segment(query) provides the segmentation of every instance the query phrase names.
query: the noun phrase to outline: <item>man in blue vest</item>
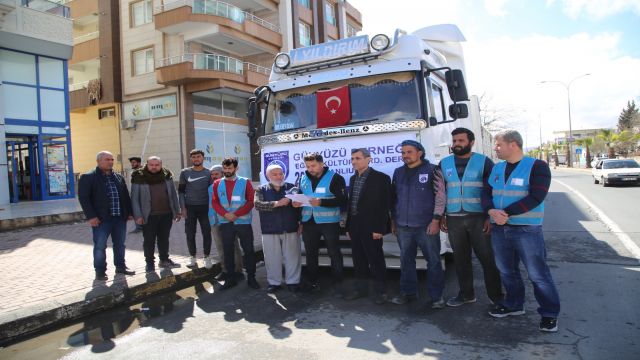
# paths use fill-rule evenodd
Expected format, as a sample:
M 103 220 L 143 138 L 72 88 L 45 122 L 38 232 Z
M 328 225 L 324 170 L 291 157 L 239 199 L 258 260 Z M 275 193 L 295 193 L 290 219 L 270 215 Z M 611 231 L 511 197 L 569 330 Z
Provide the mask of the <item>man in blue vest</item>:
M 446 217 L 442 219 L 441 226 L 442 230 L 448 233 L 455 260 L 454 263 L 460 289 L 458 295 L 446 301 L 448 306 L 455 307 L 470 303 L 476 302 L 473 283 L 473 274 L 471 253 L 473 249 L 483 269 L 485 285 L 488 296 L 495 305 L 502 297 L 502 289 L 500 279 L 500 275 L 496 266 L 490 236 L 490 225 L 489 220 L 482 207 L 481 200 L 483 188 L 488 187 L 489 176 L 494 164 L 488 157 L 471 151 L 475 141 L 474 133 L 470 130 L 465 128 L 455 128 L 452 133 L 452 155 L 444 158 L 439 165 L 446 183 L 447 191 Z
M 283 280 L 283 265 L 285 274 L 284 281 L 288 289 L 293 292 L 297 292 L 301 274 L 301 244 L 299 234 L 300 209 L 292 207 L 291 200 L 285 196 L 292 191 L 294 184 L 285 182 L 285 175 L 281 166 L 276 164 L 271 164 L 266 168 L 265 175 L 269 182 L 256 189 L 254 200 L 255 209 L 259 211 L 262 234 L 263 251 L 268 283 L 268 292 L 274 292 L 281 289 Z
M 490 175 L 491 195 L 483 194 L 483 204 L 487 209 L 492 221 L 492 243 L 498 268 L 507 294 L 489 313 L 493 317 L 500 318 L 524 314 L 525 288 L 519 269 L 519 261 L 523 262 L 534 289 L 534 294 L 539 305 L 538 312 L 541 317 L 539 330 L 549 332 L 557 332 L 557 319 L 560 309 L 559 296 L 546 261 L 546 251 L 542 228 L 544 213 L 544 200 L 548 192 L 551 180 L 551 173 L 547 163 L 524 155 L 522 148 L 523 142 L 521 135 L 516 130 L 503 130 L 495 135 L 495 150 L 499 159 L 506 160 L 496 164 Z
M 244 255 L 244 262 L 247 273 L 247 283 L 249 287 L 256 289 L 260 287 L 255 278 L 256 268 L 256 262 L 254 248 L 254 239 L 252 225 L 252 213 L 254 198 L 254 190 L 250 180 L 237 175 L 238 160 L 234 158 L 225 158 L 222 162 L 224 178 L 215 181 L 212 190 L 212 206 L 218 215 L 223 243 L 226 270 L 227 274 L 234 274 L 235 267 L 234 250 L 237 235 L 239 239 Z M 228 275 L 221 289 L 226 290 L 237 285 L 237 278 Z
M 417 298 L 417 285 L 416 262 L 417 248 L 420 248 L 427 262 L 427 289 L 432 301 L 431 308 L 440 309 L 446 305 L 442 298 L 444 286 L 444 273 L 440 259 L 440 221 L 445 209 L 446 191 L 440 170 L 434 165 L 425 159 L 425 150 L 421 143 L 414 140 L 406 140 L 401 143 L 402 157 L 404 165 L 395 170 L 392 178 L 393 198 L 391 210 L 392 220 L 392 232 L 396 234 L 401 253 L 401 265 L 400 294 L 394 297 L 391 301 L 396 304 L 404 304 Z
M 309 153 L 304 156 L 306 171 L 300 180 L 300 188 L 304 194 L 311 198 L 309 206 L 304 206 L 302 210 L 302 234 L 305 247 L 306 259 L 306 276 L 308 283 L 308 290 L 318 290 L 318 260 L 320 240 L 324 236 L 331 262 L 332 276 L 335 285 L 334 296 L 343 298 L 344 294 L 341 285 L 343 273 L 343 260 L 339 245 L 340 225 L 340 208 L 346 205 L 348 198 L 346 192 L 346 186 L 344 178 L 324 165 L 323 156 L 318 153 Z M 293 207 L 302 207 L 302 203 L 294 202 Z

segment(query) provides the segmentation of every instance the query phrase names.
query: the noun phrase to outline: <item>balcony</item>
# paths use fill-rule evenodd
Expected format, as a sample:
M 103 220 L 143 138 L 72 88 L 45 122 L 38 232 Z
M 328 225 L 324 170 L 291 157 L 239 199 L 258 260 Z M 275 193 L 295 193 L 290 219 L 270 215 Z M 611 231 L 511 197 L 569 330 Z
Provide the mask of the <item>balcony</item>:
M 81 43 L 99 38 L 99 31 L 95 31 L 93 32 L 92 32 L 76 36 L 73 39 L 74 45 L 77 45 Z
M 61 2 L 70 7 L 71 15 L 74 20 L 95 14 L 99 13 L 99 8 L 98 1 L 92 0 L 65 0 Z
M 267 84 L 270 71 L 270 69 L 254 64 L 241 61 L 241 60 L 226 56 L 214 54 L 200 54 L 186 54 L 179 56 L 166 58 L 158 61 L 156 69 L 157 82 L 166 85 L 180 85 L 201 82 L 210 80 L 214 80 L 218 81 L 218 87 L 229 87 L 245 91 L 252 91 L 255 87 Z
M 100 53 L 99 34 L 90 33 L 85 35 L 92 35 L 87 39 L 78 39 L 81 40 L 85 40 L 75 44 L 73 48 L 73 53 L 72 57 L 69 61 L 69 64 L 75 64 L 90 60 L 97 59 L 100 57 Z
M 70 11 L 69 7 L 63 5 L 57 2 L 50 1 L 46 0 L 22 0 L 21 3 L 23 7 L 27 7 L 37 11 L 44 12 L 66 18 L 70 18 Z
M 69 107 L 70 111 L 76 110 L 99 104 L 102 93 L 100 79 L 96 79 L 88 81 L 73 84 L 69 84 Z
M 183 34 L 186 40 L 196 40 L 243 56 L 247 56 L 265 52 L 278 53 L 282 45 L 282 37 L 278 26 L 232 5 L 220 1 L 208 0 L 178 0 L 155 7 L 154 21 L 156 29 L 168 34 Z

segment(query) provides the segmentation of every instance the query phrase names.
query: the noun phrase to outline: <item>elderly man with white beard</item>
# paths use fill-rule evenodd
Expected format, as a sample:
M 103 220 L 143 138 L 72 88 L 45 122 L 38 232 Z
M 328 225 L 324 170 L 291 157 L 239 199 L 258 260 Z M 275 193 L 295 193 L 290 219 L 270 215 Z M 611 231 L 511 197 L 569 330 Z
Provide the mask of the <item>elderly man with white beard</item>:
M 281 166 L 274 164 L 267 166 L 265 174 L 270 183 L 258 187 L 255 192 L 254 203 L 255 209 L 259 211 L 261 224 L 264 259 L 267 272 L 268 292 L 274 292 L 282 288 L 283 276 L 283 264 L 284 266 L 284 281 L 288 289 L 293 292 L 298 291 L 301 273 L 301 244 L 299 236 L 300 232 L 300 209 L 292 207 L 291 200 L 285 197 L 294 188 L 293 184 L 285 182 L 285 175 Z

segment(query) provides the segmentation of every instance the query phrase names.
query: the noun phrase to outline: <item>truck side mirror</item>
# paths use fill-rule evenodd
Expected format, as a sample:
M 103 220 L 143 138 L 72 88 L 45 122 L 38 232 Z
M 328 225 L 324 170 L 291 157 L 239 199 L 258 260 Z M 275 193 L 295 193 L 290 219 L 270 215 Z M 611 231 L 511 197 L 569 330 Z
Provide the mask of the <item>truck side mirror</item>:
M 445 72 L 445 78 L 447 85 L 448 90 L 450 97 L 454 102 L 463 101 L 469 101 L 468 96 L 463 74 L 461 70 L 455 69 L 457 70 L 450 70 Z
M 449 106 L 449 114 L 451 118 L 455 119 L 459 119 L 466 118 L 469 116 L 468 109 L 467 105 L 458 103 L 459 104 L 453 104 Z
M 252 96 L 249 100 L 248 109 L 247 114 L 246 112 L 248 123 L 248 129 L 247 136 L 252 139 L 255 138 L 256 134 L 256 125 L 255 116 L 257 112 L 257 107 L 256 98 Z
M 435 126 L 438 125 L 438 122 L 436 117 L 430 117 L 428 118 L 429 122 L 429 127 Z

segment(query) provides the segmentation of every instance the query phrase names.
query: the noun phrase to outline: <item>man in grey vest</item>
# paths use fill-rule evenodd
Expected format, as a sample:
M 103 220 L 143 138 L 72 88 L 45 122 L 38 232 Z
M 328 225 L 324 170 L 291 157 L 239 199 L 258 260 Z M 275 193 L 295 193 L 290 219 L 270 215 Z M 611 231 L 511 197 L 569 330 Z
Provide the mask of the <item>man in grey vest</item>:
M 441 222 L 441 227 L 443 231 L 448 233 L 455 260 L 454 263 L 460 289 L 458 295 L 446 301 L 448 306 L 455 307 L 470 303 L 476 302 L 476 298 L 473 285 L 472 248 L 476 255 L 483 269 L 485 286 L 488 295 L 493 304 L 502 299 L 502 290 L 499 273 L 496 266 L 489 233 L 490 225 L 488 217 L 482 208 L 481 199 L 483 188 L 489 187 L 488 179 L 494 164 L 488 157 L 471 151 L 475 141 L 474 133 L 470 130 L 465 128 L 457 128 L 452 131 L 452 149 L 453 154 L 443 159 L 439 166 L 443 174 L 447 189 L 447 198 L 446 215 Z

